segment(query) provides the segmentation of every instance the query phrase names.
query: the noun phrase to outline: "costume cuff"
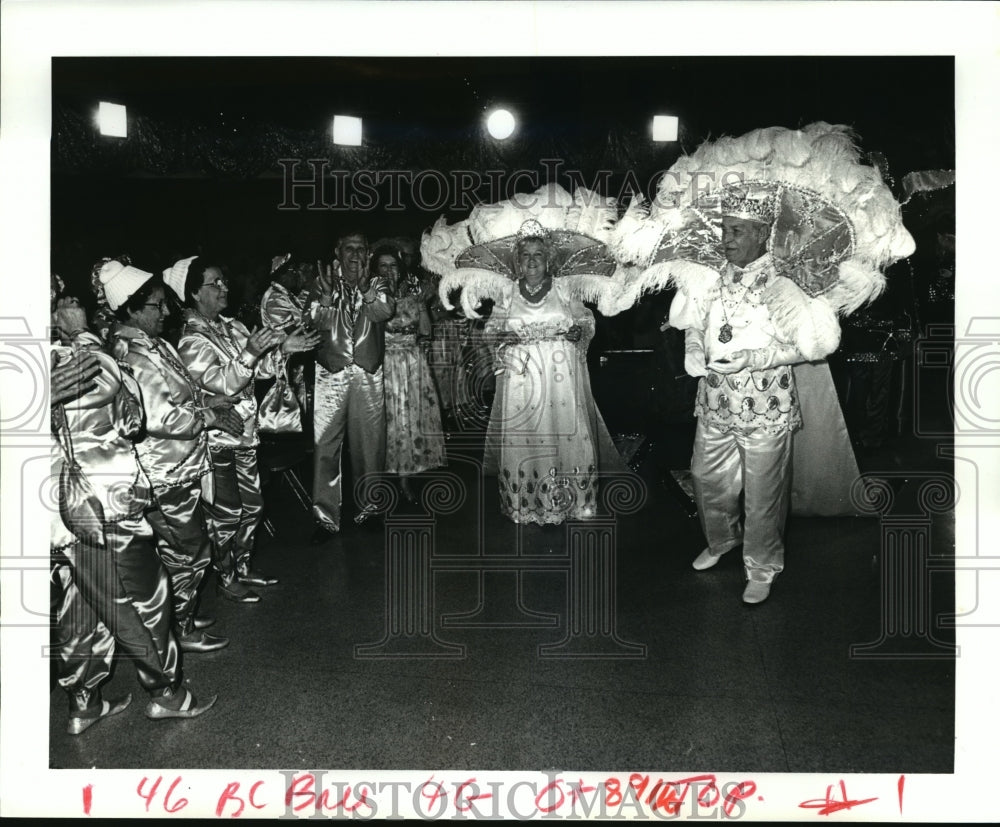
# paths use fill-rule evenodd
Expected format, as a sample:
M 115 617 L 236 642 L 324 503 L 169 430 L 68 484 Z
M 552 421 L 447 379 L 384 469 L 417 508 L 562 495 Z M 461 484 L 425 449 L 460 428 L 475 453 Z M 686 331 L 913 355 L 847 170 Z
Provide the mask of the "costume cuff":
M 697 353 L 704 354 L 704 331 L 694 328 L 687 328 L 685 331 L 685 353 Z
M 754 349 L 750 351 L 750 367 L 755 370 L 759 370 L 786 365 L 792 365 L 807 361 L 794 345 L 778 345 L 771 347 Z

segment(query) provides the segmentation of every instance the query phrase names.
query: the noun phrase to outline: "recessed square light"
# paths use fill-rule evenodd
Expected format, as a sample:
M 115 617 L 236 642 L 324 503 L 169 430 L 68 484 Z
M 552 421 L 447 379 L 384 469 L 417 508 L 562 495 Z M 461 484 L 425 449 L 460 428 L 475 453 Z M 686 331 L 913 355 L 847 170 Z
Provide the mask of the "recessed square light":
M 665 115 L 656 115 L 653 119 L 653 124 L 652 128 L 653 136 L 653 141 L 660 142 L 667 142 L 676 141 L 678 137 L 679 121 L 678 117 Z
M 99 103 L 98 118 L 99 131 L 103 135 L 123 138 L 127 137 L 126 106 L 103 101 Z
M 333 140 L 335 144 L 347 146 L 362 146 L 362 119 L 356 117 L 341 115 L 335 115 L 333 122 Z

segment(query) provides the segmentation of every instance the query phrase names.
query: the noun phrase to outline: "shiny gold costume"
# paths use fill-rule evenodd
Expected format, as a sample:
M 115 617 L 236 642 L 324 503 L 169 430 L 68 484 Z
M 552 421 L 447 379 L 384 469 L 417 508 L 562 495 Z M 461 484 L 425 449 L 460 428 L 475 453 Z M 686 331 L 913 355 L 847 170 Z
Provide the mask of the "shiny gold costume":
M 64 489 L 60 492 L 63 508 L 69 508 L 60 531 L 53 533 L 53 583 L 59 593 L 54 603 L 60 683 L 69 692 L 74 713 L 101 706 L 99 686 L 107 678 L 114 648 L 135 663 L 140 684 L 154 697 L 174 691 L 182 682 L 177 643 L 170 630 L 169 579 L 153 549 L 152 529 L 143 515 L 150 503 L 150 483 L 137 461 L 131 441 L 143 424 L 138 388 L 109 355 L 98 352 L 102 370 L 95 380 L 95 387 L 79 398 L 54 408 L 54 434 L 58 443 L 53 455 L 53 477 L 58 478 L 69 457 L 73 457 L 90 484 L 103 516 L 99 540 L 77 541 L 70 532 L 82 533 Z M 97 350 L 101 342 L 86 332 L 77 337 L 74 348 Z M 56 347 L 60 362 L 70 356 L 70 348 Z
M 321 306 L 316 286 L 309 295 L 309 313 L 314 325 L 323 335 L 318 352 L 315 383 L 313 512 L 317 520 L 333 531 L 339 531 L 343 496 L 341 466 L 343 442 L 346 435 L 350 443 L 352 472 L 357 480 L 384 471 L 386 437 L 383 363 L 385 346 L 384 323 L 395 313 L 395 301 L 384 281 L 374 280 L 365 295 L 345 281 L 340 282 L 335 299 L 330 307 Z
M 152 483 L 154 506 L 147 517 L 157 537 L 157 551 L 170 576 L 173 598 L 174 618 L 181 635 L 191 634 L 199 587 L 211 559 L 213 546 L 206 529 L 202 504 L 204 492 L 211 499 L 213 483 L 204 410 L 200 390 L 186 369 L 177 351 L 165 340 L 151 337 L 137 328 L 121 324 L 114 332 L 113 354 L 132 374 L 139 386 L 146 418 L 145 436 L 136 446 L 140 463 Z M 232 571 L 232 566 L 219 561 L 221 571 Z
M 262 519 L 263 506 L 256 452 L 259 441 L 257 430 L 257 404 L 254 394 L 254 379 L 273 376 L 277 349 L 264 355 L 253 368 L 246 366 L 240 359 L 250 337 L 248 329 L 237 320 L 222 316 L 213 321 L 193 310 L 187 310 L 178 348 L 184 365 L 207 399 L 214 396 L 230 396 L 238 398 L 234 408 L 244 421 L 243 432 L 238 437 L 218 429 L 208 432 L 208 443 L 213 467 L 214 501 L 203 503 L 209 531 L 215 545 L 217 567 L 228 578 L 233 566 L 248 568 L 256 531 Z

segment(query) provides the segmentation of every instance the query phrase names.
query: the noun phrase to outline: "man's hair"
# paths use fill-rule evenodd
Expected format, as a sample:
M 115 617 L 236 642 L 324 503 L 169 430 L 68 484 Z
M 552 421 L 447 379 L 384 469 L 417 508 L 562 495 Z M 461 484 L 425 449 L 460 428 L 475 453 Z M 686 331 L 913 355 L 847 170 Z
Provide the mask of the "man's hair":
M 365 233 L 357 229 L 351 229 L 347 231 L 339 233 L 336 241 L 335 250 L 339 250 L 340 246 L 346 239 L 356 237 L 364 241 L 366 248 L 368 245 L 368 240 Z

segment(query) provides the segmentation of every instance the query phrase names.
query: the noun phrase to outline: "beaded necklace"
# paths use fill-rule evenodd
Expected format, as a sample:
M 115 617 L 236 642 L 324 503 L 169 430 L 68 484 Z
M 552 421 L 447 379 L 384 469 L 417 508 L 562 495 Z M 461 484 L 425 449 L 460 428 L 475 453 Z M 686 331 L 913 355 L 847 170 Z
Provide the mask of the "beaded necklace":
M 202 393 L 200 388 L 194 380 L 181 360 L 174 356 L 170 348 L 163 346 L 165 342 L 155 337 L 146 337 L 151 350 L 158 354 L 161 358 L 181 376 L 188 387 L 195 402 L 201 405 L 202 399 Z
M 758 276 L 752 284 L 745 284 L 739 300 L 731 308 L 728 314 L 726 308 L 727 303 L 726 298 L 727 287 L 724 274 L 720 274 L 719 284 L 720 306 L 723 317 L 723 323 L 720 327 L 718 341 L 725 344 L 731 341 L 733 337 L 733 328 L 730 322 L 730 314 L 735 315 L 751 292 L 761 289 L 767 281 L 767 272 L 765 271 Z M 735 273 L 732 277 L 732 285 L 728 286 L 728 291 L 732 293 L 732 287 L 742 282 L 744 276 L 751 272 L 752 267 Z
M 532 303 L 537 303 L 544 297 L 546 289 L 551 287 L 551 278 L 545 277 L 539 284 L 534 287 L 529 286 L 527 281 L 523 279 L 518 282 L 525 299 Z

